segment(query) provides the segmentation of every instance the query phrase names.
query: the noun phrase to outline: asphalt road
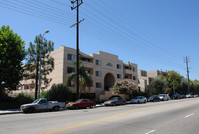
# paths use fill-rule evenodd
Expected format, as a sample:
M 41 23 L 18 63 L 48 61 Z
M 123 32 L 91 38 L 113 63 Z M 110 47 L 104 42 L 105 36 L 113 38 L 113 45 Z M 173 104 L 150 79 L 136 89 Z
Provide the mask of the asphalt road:
M 199 134 L 199 98 L 190 98 L 192 99 L 187 99 L 167 101 L 154 103 L 138 104 L 133 104 L 111 107 L 113 106 L 106 107 L 102 107 L 91 109 L 69 110 L 62 111 L 56 112 L 47 112 L 27 114 L 23 114 L 0 115 L 0 134 Z

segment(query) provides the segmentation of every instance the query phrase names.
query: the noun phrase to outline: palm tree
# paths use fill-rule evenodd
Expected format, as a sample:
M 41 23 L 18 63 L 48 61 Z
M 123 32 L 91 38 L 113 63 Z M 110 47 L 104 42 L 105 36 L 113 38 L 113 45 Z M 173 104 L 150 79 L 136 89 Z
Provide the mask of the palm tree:
M 81 97 L 81 93 L 85 92 L 86 87 L 90 88 L 88 89 L 90 90 L 91 85 L 92 87 L 92 79 L 89 73 L 88 73 L 84 70 L 84 66 L 80 60 L 79 65 L 79 85 L 80 95 Z M 73 72 L 69 74 L 66 76 L 66 81 L 68 86 L 71 86 L 71 82 L 74 81 L 76 81 L 76 72 Z

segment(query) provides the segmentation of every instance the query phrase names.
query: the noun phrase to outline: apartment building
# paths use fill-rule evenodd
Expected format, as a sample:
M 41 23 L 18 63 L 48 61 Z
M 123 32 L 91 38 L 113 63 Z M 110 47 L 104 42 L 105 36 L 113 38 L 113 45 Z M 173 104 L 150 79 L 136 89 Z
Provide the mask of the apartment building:
M 165 72 L 158 70 L 147 71 L 145 70 L 138 70 L 138 81 L 139 79 L 138 86 L 140 91 L 145 92 L 149 94 L 152 94 L 152 89 L 150 89 L 150 85 L 153 79 L 158 76 L 161 75 L 162 75 L 166 76 L 167 74 L 167 72 Z
M 91 93 L 95 94 L 95 98 L 98 99 L 108 99 L 112 93 L 114 92 L 110 91 L 112 86 L 113 86 L 116 81 L 126 80 L 137 83 L 138 85 L 138 79 L 137 64 L 132 63 L 128 62 L 127 63 L 123 63 L 123 61 L 119 59 L 117 55 L 112 54 L 100 51 L 96 54 L 89 54 L 89 55 L 82 52 L 80 52 L 80 59 L 82 62 L 84 66 L 85 71 L 86 71 L 91 75 L 93 82 L 92 86 L 89 91 L 88 87 L 86 90 L 87 93 Z M 76 51 L 75 49 L 63 46 L 60 46 L 60 48 L 54 51 L 50 54 L 54 59 L 54 69 L 48 76 L 48 78 L 52 78 L 52 80 L 47 90 L 49 90 L 52 85 L 55 84 L 61 83 L 66 84 L 66 76 L 76 70 L 75 67 L 74 63 L 76 58 Z M 21 82 L 25 85 L 22 86 L 20 91 L 31 92 L 32 89 L 34 93 L 33 87 L 35 81 L 25 79 Z M 75 94 L 76 90 L 75 84 L 72 88 L 73 94 L 74 92 Z

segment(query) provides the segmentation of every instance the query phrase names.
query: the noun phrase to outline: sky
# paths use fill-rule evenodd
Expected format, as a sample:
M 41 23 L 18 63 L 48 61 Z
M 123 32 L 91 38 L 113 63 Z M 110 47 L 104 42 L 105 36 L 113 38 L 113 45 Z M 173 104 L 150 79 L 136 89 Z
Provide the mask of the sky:
M 199 79 L 199 64 L 198 60 L 199 54 L 199 1 L 197 0 L 115 0 L 83 0 L 83 4 L 81 4 L 79 8 L 80 20 L 85 19 L 80 24 L 80 42 L 79 47 L 81 51 L 87 54 L 96 53 L 102 51 L 117 55 L 124 62 L 129 61 L 138 65 L 138 69 L 145 70 L 158 70 L 167 71 L 174 70 L 186 78 L 187 79 L 185 57 L 187 56 L 189 60 L 188 65 L 189 63 L 190 80 Z M 28 49 L 29 43 L 34 41 L 36 35 L 42 34 L 47 30 L 51 31 L 47 34 L 45 34 L 45 38 L 54 42 L 54 49 L 58 49 L 62 45 L 67 47 L 76 48 L 76 27 L 69 28 L 76 22 L 76 10 L 71 10 L 71 4 L 70 0 L 0 0 L 0 26 L 7 25 L 24 40 L 26 44 L 25 48 Z

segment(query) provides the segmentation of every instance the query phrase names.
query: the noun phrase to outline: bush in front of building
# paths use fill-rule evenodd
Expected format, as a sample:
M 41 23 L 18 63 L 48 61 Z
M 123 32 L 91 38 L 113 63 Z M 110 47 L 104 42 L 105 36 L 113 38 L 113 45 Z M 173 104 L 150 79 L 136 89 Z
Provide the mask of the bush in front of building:
M 4 98 L 0 103 L 0 110 L 5 109 L 15 109 L 20 108 L 21 105 L 24 104 L 33 102 L 33 98 L 30 96 L 25 95 L 22 93 L 18 94 L 16 97 L 12 97 L 5 95 Z
M 47 99 L 48 99 L 52 101 L 57 101 L 64 102 L 68 101 L 67 102 L 71 100 L 72 96 L 72 90 L 67 86 L 63 84 L 53 84 L 51 88 L 48 92 L 47 94 L 46 92 Z

